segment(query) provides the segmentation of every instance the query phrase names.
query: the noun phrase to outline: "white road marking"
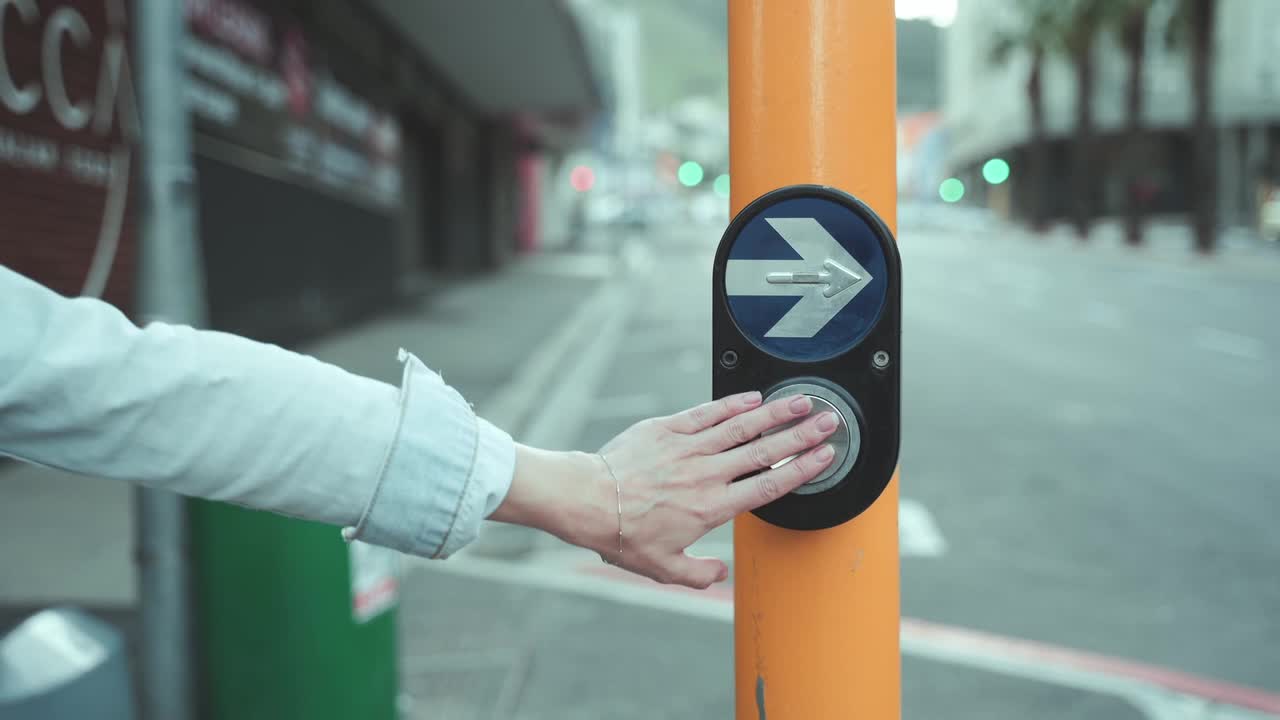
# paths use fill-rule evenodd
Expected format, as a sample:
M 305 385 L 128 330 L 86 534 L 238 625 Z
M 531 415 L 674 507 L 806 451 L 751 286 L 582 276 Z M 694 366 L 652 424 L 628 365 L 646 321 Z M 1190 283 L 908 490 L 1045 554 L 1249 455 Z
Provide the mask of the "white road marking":
M 906 620 L 903 625 L 901 640 L 903 653 L 936 661 L 1093 693 L 1116 696 L 1125 699 L 1153 720 L 1202 720 L 1233 717 L 1260 720 L 1274 716 L 1209 700 L 1165 687 L 1156 680 L 1149 681 L 1116 672 L 1107 672 L 1105 666 L 1111 658 L 1091 657 L 1077 651 L 1032 643 L 955 628 Z M 1229 709 L 1230 715 L 1217 712 Z
M 591 345 L 585 339 L 594 334 L 601 325 L 605 324 L 618 301 L 619 293 L 615 285 L 605 284 L 584 302 L 577 311 L 547 339 L 541 343 L 520 367 L 510 380 L 496 391 L 490 400 L 481 405 L 479 412 L 482 417 L 509 432 L 518 434 L 549 385 L 562 375 L 562 363 L 573 347 Z
M 905 498 L 899 498 L 899 537 L 900 555 L 906 557 L 940 557 L 947 552 L 947 544 L 928 509 L 920 502 Z
M 554 450 L 570 450 L 579 439 L 586 424 L 594 399 L 620 343 L 630 315 L 632 303 L 628 302 L 629 295 L 623 285 L 612 285 L 615 289 L 603 304 L 609 309 L 602 321 L 592 329 L 591 342 L 581 343 L 582 350 L 560 366 L 549 392 L 542 396 L 538 411 L 533 414 L 521 437 L 522 441 L 536 447 Z
M 963 629 L 904 619 L 901 631 L 902 654 L 1095 693 L 1117 696 L 1130 702 L 1152 720 L 1263 720 L 1280 716 L 1236 706 L 1167 687 L 1161 680 L 1174 687 L 1189 679 L 1203 687 L 1217 686 L 1254 696 L 1257 702 L 1272 703 L 1275 697 L 1268 692 L 1230 687 L 1213 681 L 1194 678 L 1125 661 Z M 631 575 L 625 579 L 605 575 L 616 570 L 603 567 L 596 574 L 579 568 L 550 566 L 540 563 L 513 563 L 462 554 L 447 560 L 408 559 L 409 571 L 441 573 L 510 585 L 570 593 L 625 605 L 665 611 L 730 624 L 734 618 L 730 589 L 723 585 L 701 592 L 673 586 L 662 586 Z
M 1194 342 L 1202 349 L 1243 359 L 1254 360 L 1261 360 L 1265 356 L 1266 350 L 1264 343 L 1257 338 L 1251 336 L 1207 326 L 1201 326 L 1194 332 Z
M 526 444 L 552 450 L 569 450 L 579 440 L 588 420 L 594 398 L 620 342 L 631 312 L 630 282 L 605 282 L 556 333 L 539 347 L 510 382 L 497 392 L 494 399 L 482 406 L 480 415 Z M 497 556 L 517 556 L 530 552 L 539 536 L 533 529 L 509 524 L 485 521 L 473 547 L 477 552 Z M 569 351 L 581 347 L 581 353 Z
M 899 502 L 899 541 L 900 555 L 904 557 L 941 557 L 948 551 L 948 545 L 929 510 L 920 502 L 902 497 Z M 528 558 L 527 562 L 564 569 L 579 566 L 585 561 L 592 561 L 596 556 L 588 551 L 556 541 L 553 545 L 541 547 L 535 556 Z M 705 537 L 688 548 L 688 554 L 716 558 L 731 564 L 733 560 L 733 543 L 722 535 Z
M 636 584 L 585 573 L 574 567 L 540 563 L 510 562 L 466 554 L 460 554 L 446 560 L 430 560 L 408 557 L 406 569 L 410 571 L 435 572 L 490 581 L 507 585 L 565 592 L 643 608 L 666 610 L 678 614 L 732 623 L 732 605 L 723 601 L 699 597 L 692 591 L 674 591 L 669 587 L 654 583 Z

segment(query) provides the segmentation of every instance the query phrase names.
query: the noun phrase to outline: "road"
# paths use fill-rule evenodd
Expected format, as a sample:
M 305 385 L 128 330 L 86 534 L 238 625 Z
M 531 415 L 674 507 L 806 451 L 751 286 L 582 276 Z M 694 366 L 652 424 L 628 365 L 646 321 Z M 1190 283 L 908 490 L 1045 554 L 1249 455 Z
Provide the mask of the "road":
M 904 492 L 934 510 L 951 548 L 944 562 L 904 566 L 904 611 L 911 615 L 1123 656 L 1272 689 L 1280 687 L 1280 538 L 1276 432 L 1280 429 L 1280 327 L 1271 315 L 1280 305 L 1280 277 L 1254 269 L 1150 261 L 1141 255 L 996 241 L 976 235 L 954 237 L 927 234 L 904 238 L 908 301 L 904 353 L 913 367 L 904 386 Z
M 1201 718 L 1197 689 L 1271 707 L 1280 695 L 1280 486 L 1276 481 L 1280 423 L 1280 325 L 1270 316 L 1280 305 L 1280 259 L 1217 261 L 1037 241 L 998 227 L 958 223 L 952 227 L 908 225 L 901 234 L 905 279 L 902 580 L 904 617 L 976 634 L 979 651 L 941 662 L 919 627 L 904 630 L 905 717 Z M 627 284 L 620 316 L 596 332 L 592 360 L 568 373 L 582 372 L 572 446 L 592 451 L 636 420 L 685 408 L 710 396 L 710 266 L 719 231 L 668 228 L 646 234 L 631 255 L 639 279 Z M 659 686 L 686 702 L 663 717 L 727 716 L 730 711 L 731 616 L 703 610 L 664 614 L 677 607 L 596 588 L 586 623 L 563 621 L 563 633 L 606 633 L 619 647 L 609 657 L 609 693 L 573 686 L 582 718 L 607 707 L 609 717 L 628 717 L 628 697 L 641 707 Z M 459 598 L 480 592 L 470 583 L 524 584 L 525 599 L 548 612 L 577 581 L 547 580 L 557 571 L 588 568 L 587 559 L 545 543 L 519 572 L 453 565 Z M 1178 690 L 1157 702 L 1108 684 L 1114 672 Z M 568 666 L 581 668 L 583 660 L 540 631 L 534 646 Z M 733 559 L 729 527 L 710 534 L 698 550 Z M 1084 652 L 1054 671 L 1038 663 L 1064 647 Z M 1000 654 L 1020 654 L 1022 640 L 1038 644 L 1011 666 Z M 680 642 L 653 644 L 652 635 L 678 631 Z M 545 692 L 546 675 L 535 675 L 526 691 Z M 1250 696 L 1217 681 L 1259 689 Z M 517 717 L 553 717 L 530 710 Z

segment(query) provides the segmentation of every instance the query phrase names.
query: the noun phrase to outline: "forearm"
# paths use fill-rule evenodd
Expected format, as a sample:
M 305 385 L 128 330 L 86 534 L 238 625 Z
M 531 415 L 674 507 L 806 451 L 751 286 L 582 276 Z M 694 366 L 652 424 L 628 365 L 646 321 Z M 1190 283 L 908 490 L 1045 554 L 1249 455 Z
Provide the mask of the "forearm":
M 228 501 L 337 524 L 354 524 L 368 498 L 368 478 L 375 477 L 396 426 L 396 389 L 277 348 L 225 334 L 160 324 L 137 328 L 114 309 L 92 300 L 53 298 L 29 284 L 9 296 L 24 313 L 10 321 L 0 393 L 0 449 L 19 458 L 80 473 L 134 482 L 199 497 Z
M 509 437 L 475 417 L 465 400 L 409 355 L 401 388 L 363 378 L 297 353 L 227 334 L 159 324 L 137 329 L 115 309 L 94 300 L 68 300 L 0 267 L 0 327 L 0 453 L 85 474 L 123 480 L 343 526 L 356 526 L 347 535 L 423 555 L 446 556 L 473 538 L 480 521 L 505 495 L 515 457 Z

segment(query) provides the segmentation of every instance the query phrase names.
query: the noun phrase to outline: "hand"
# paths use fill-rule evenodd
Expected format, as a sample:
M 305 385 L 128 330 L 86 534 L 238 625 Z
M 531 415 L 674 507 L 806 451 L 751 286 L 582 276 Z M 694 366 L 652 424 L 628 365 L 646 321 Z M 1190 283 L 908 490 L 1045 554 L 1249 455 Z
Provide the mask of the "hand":
M 506 499 L 491 518 L 539 527 L 571 543 L 594 550 L 610 563 L 663 583 L 679 584 L 701 589 L 726 578 L 729 568 L 719 559 L 689 557 L 684 551 L 709 531 L 746 512 L 782 496 L 818 476 L 834 457 L 829 445 L 814 448 L 836 430 L 839 422 L 832 412 L 815 416 L 787 431 L 761 437 L 762 433 L 810 413 L 812 405 L 806 396 L 786 397 L 762 406 L 760 394 L 752 392 L 707 403 L 672 416 L 641 421 L 605 445 L 599 455 L 551 453 L 521 446 L 518 450 L 516 477 Z M 619 554 L 617 488 L 621 485 L 622 547 Z M 775 464 L 798 453 L 805 453 L 776 468 Z M 736 483 L 735 479 L 763 469 L 759 474 Z

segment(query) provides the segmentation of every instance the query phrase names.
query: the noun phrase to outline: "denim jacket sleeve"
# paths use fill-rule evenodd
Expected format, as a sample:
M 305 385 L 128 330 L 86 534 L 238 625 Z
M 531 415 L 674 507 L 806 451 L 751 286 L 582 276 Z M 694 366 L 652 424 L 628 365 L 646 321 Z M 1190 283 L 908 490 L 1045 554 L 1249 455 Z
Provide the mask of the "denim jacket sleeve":
M 64 297 L 0 265 L 0 454 L 88 475 L 120 480 L 342 526 L 342 535 L 425 557 L 447 557 L 475 538 L 482 519 L 491 514 L 506 495 L 514 471 L 515 455 L 512 437 L 477 416 L 462 397 L 413 356 L 401 351 L 404 374 L 399 388 L 355 375 L 310 357 L 224 333 L 156 322 L 139 329 L 114 307 L 94 299 Z

